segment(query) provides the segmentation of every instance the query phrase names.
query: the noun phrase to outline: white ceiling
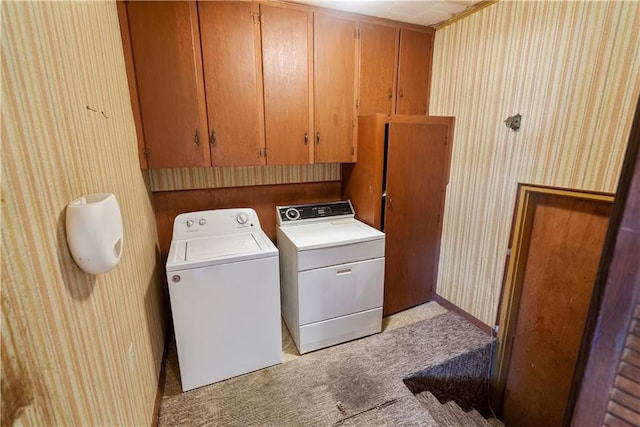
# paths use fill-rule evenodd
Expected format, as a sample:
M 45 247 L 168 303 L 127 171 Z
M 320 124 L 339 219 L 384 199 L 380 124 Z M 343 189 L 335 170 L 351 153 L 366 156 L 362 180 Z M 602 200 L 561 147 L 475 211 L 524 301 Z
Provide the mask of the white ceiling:
M 481 0 L 406 0 L 397 1 L 377 0 L 353 0 L 349 1 L 331 0 L 293 0 L 298 2 L 316 6 L 340 10 L 415 24 L 426 26 L 431 26 L 447 20 L 481 2 Z

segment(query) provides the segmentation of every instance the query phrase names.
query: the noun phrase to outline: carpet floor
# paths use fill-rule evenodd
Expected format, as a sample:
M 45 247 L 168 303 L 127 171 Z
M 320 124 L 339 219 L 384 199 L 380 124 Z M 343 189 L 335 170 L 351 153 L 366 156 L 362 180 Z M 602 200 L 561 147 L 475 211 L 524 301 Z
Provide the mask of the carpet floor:
M 351 426 L 396 425 L 436 426 L 443 425 L 432 417 L 423 402 L 419 401 L 404 383 L 402 379 L 414 377 L 420 372 L 427 372 L 468 352 L 488 351 L 493 341 L 491 337 L 454 313 L 447 312 L 426 320 L 389 330 L 379 334 L 310 353 L 291 361 L 184 393 L 169 395 L 165 393 L 160 406 L 159 426 L 200 425 L 239 426 Z

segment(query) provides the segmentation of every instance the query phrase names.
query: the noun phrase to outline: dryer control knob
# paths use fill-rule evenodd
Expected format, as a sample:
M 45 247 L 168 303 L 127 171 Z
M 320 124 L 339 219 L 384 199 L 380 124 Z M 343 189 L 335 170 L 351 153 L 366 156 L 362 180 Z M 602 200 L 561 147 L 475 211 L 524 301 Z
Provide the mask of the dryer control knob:
M 248 215 L 244 212 L 241 212 L 236 215 L 236 220 L 239 224 L 243 224 L 247 223 L 248 219 Z
M 189 228 L 193 226 L 194 225 L 194 221 L 191 219 L 190 219 L 186 221 L 186 226 Z
M 204 218 L 200 218 L 198 222 L 200 226 L 202 226 L 206 225 L 206 219 Z
M 300 216 L 300 212 L 295 208 L 290 208 L 286 210 L 285 214 L 288 220 L 298 220 Z
M 181 277 L 178 275 L 173 275 L 172 277 L 172 281 L 175 283 L 177 283 L 181 281 Z

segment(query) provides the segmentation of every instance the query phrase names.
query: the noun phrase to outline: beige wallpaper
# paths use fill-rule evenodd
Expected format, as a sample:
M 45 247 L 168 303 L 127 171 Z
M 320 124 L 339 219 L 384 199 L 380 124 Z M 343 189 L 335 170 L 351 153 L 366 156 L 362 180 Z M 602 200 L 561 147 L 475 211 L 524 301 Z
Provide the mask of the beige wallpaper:
M 456 117 L 451 176 L 447 193 L 437 293 L 490 325 L 494 324 L 502 279 L 517 186 L 519 182 L 607 192 L 615 191 L 640 86 L 640 2 L 500 1 L 453 24 L 436 30 L 430 114 Z M 510 131 L 503 122 L 507 116 L 522 114 L 522 126 L 519 132 Z
M 149 169 L 152 191 L 164 191 L 247 186 L 332 181 L 340 181 L 340 164 L 313 164 L 311 165 L 267 166 L 197 168 L 155 169 Z
M 2 425 L 149 425 L 152 418 L 164 341 L 166 319 L 163 296 L 164 288 L 157 257 L 155 223 L 150 199 L 139 168 L 136 149 L 136 137 L 131 110 L 115 2 L 2 2 L 2 253 L 1 257 L 2 291 L 1 347 Z M 95 192 L 113 192 L 119 200 L 124 220 L 124 252 L 119 265 L 107 274 L 92 276 L 77 268 L 66 245 L 64 221 L 66 203 L 82 195 Z

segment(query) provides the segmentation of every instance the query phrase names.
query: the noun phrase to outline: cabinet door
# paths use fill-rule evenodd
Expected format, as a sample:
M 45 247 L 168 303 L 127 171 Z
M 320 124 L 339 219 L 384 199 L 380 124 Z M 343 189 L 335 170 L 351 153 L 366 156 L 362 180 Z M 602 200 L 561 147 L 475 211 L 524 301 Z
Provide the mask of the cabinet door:
M 355 37 L 356 21 L 316 12 L 314 16 L 314 106 L 315 144 L 315 163 L 338 162 L 351 162 L 355 160 L 354 132 L 356 115 L 355 106 L 355 79 L 356 41 Z
M 264 123 L 262 93 L 261 61 L 259 19 L 255 4 L 248 2 L 205 2 L 198 3 L 201 30 L 202 54 L 204 69 L 212 158 L 212 166 L 230 166 L 261 165 L 265 164 L 264 151 Z
M 310 111 L 310 92 L 311 40 L 312 16 L 311 12 L 262 4 L 260 7 L 262 19 L 261 29 L 264 91 L 265 132 L 268 164 L 301 164 L 310 163 L 313 146 Z
M 393 114 L 396 96 L 396 87 L 395 80 L 398 49 L 398 29 L 393 27 L 361 22 L 360 27 L 360 65 L 359 82 L 360 86 L 359 105 L 359 116 L 377 113 Z
M 431 75 L 432 51 L 432 34 L 403 29 L 400 33 L 400 44 L 397 98 L 397 114 L 417 114 L 421 115 L 428 114 L 427 106 L 429 94 Z
M 207 122 L 199 38 L 198 18 L 195 2 L 137 2 L 127 2 L 127 9 L 141 115 L 150 168 L 187 167 L 199 167 L 210 166 L 210 150 L 207 141 Z
M 391 314 L 428 301 L 435 290 L 439 252 L 441 225 L 441 217 L 446 179 L 445 173 L 447 161 L 447 145 L 448 126 L 436 124 L 398 123 L 390 122 L 389 127 L 386 185 L 386 204 L 384 222 L 384 229 L 386 236 L 385 254 L 386 258 L 385 279 L 384 314 Z

